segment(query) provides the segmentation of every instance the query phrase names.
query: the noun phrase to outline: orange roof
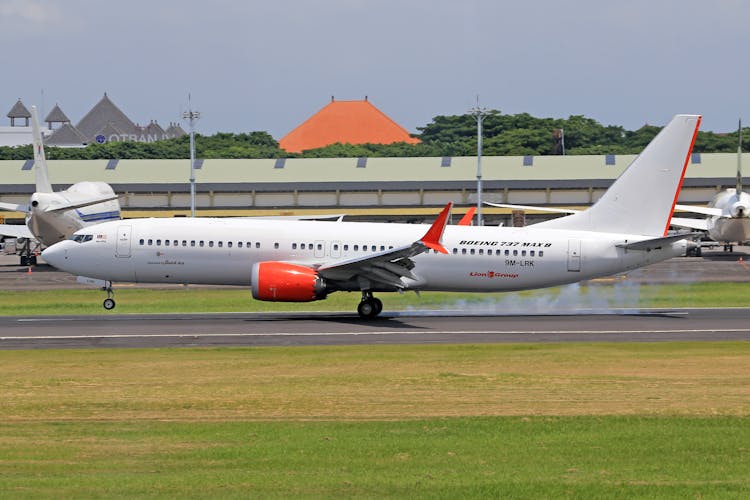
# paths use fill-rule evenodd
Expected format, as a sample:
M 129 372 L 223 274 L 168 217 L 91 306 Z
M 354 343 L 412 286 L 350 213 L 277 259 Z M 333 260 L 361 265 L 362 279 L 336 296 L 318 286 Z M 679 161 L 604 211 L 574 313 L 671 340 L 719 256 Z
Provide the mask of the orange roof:
M 288 152 L 300 152 L 304 150 L 313 149 L 337 143 L 360 144 L 370 143 L 377 144 L 389 144 L 397 142 L 404 142 L 412 144 L 420 143 L 418 139 L 410 137 L 408 132 L 370 103 L 367 99 L 354 101 L 332 101 L 289 133 L 279 141 L 280 147 Z

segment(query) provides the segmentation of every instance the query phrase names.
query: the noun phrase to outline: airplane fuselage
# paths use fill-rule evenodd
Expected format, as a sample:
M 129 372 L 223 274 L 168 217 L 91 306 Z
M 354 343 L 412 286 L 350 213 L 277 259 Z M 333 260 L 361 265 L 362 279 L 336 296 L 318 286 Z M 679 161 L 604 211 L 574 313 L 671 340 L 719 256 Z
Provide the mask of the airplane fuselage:
M 44 258 L 68 272 L 102 280 L 118 282 L 216 284 L 251 286 L 253 265 L 259 262 L 288 262 L 315 269 L 408 244 L 420 238 L 428 225 L 401 224 L 197 218 L 182 219 L 146 219 L 118 221 L 97 225 L 90 234 L 81 230 L 76 237 L 78 241 L 68 240 L 45 251 Z M 650 238 L 645 236 L 548 229 L 454 226 L 446 226 L 442 239 L 447 255 L 431 250 L 414 257 L 414 278 L 404 278 L 405 289 L 483 292 L 520 290 L 558 285 L 618 273 L 684 254 L 686 244 L 683 240 L 649 251 L 629 250 L 616 246 Z M 388 291 L 388 287 L 373 287 L 373 290 Z M 335 289 L 360 290 L 356 286 Z
M 707 224 L 709 237 L 718 242 L 744 242 L 750 240 L 750 194 L 741 191 L 738 196 L 734 188 L 724 190 L 716 195 L 708 205 L 712 208 L 720 208 L 724 215 L 708 217 Z

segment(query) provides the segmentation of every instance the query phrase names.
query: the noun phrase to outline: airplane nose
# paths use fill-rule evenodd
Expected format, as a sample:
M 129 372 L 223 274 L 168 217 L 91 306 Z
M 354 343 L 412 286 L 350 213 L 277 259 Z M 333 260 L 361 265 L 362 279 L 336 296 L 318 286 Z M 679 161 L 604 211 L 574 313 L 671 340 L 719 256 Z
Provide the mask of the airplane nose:
M 59 269 L 62 269 L 67 258 L 67 240 L 53 245 L 43 250 L 41 255 L 45 262 Z
M 738 203 L 733 204 L 731 208 L 731 213 L 732 217 L 738 218 L 747 217 L 749 214 L 749 207 L 745 204 L 741 202 L 736 202 Z

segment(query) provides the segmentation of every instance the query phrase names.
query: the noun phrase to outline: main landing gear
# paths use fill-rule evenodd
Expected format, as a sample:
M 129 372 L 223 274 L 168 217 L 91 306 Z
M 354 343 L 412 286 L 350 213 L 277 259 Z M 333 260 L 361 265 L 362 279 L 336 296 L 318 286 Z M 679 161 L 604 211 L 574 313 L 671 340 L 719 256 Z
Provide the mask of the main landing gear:
M 109 310 L 114 309 L 116 304 L 113 298 L 114 293 L 112 289 L 112 281 L 107 281 L 105 286 L 101 289 L 107 292 L 107 298 L 103 301 L 103 305 L 104 309 Z
M 383 306 L 382 301 L 374 297 L 373 296 L 371 291 L 362 291 L 362 298 L 357 308 L 358 313 L 362 319 L 371 319 L 376 317 L 382 312 Z

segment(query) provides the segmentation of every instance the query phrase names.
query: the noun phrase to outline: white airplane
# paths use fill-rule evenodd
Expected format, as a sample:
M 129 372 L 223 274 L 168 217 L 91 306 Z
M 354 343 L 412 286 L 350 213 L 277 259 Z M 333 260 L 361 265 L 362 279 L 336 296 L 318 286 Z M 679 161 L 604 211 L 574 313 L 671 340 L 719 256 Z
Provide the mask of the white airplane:
M 84 227 L 101 222 L 120 219 L 120 208 L 117 196 L 109 185 L 103 182 L 79 182 L 62 191 L 54 192 L 49 180 L 48 171 L 36 107 L 31 106 L 34 159 L 34 167 L 36 179 L 36 191 L 31 196 L 28 205 L 22 205 L 0 202 L 0 210 L 24 212 L 26 225 L 0 224 L 0 235 L 20 239 L 26 241 L 26 254 L 21 257 L 21 265 L 32 265 L 36 263 L 36 257 L 30 254 L 30 242 L 35 239 L 43 245 L 48 246 L 68 238 L 76 231 Z
M 699 115 L 678 115 L 669 123 L 593 206 L 579 213 L 521 228 L 447 225 L 451 204 L 446 206 L 432 225 L 344 222 L 263 220 L 220 218 L 136 219 L 99 224 L 76 232 L 72 238 L 47 248 L 41 256 L 53 266 L 102 285 L 108 296 L 103 305 L 107 309 L 113 309 L 112 282 L 183 283 L 249 286 L 255 300 L 301 302 L 320 300 L 335 291 L 361 292 L 358 314 L 365 319 L 379 315 L 383 303 L 372 295 L 377 292 L 429 291 L 498 292 L 554 286 L 626 271 L 684 254 L 690 234 L 667 235 L 671 217 L 701 119 Z
M 750 194 L 742 191 L 742 167 L 741 162 L 742 130 L 740 121 L 736 184 L 735 188 L 729 188 L 716 194 L 709 203 L 707 207 L 698 207 L 686 205 L 675 205 L 676 209 L 684 211 L 709 216 L 703 219 L 685 218 L 673 218 L 673 225 L 683 227 L 705 231 L 712 240 L 724 245 L 725 251 L 733 251 L 733 243 L 741 244 L 750 240 Z

